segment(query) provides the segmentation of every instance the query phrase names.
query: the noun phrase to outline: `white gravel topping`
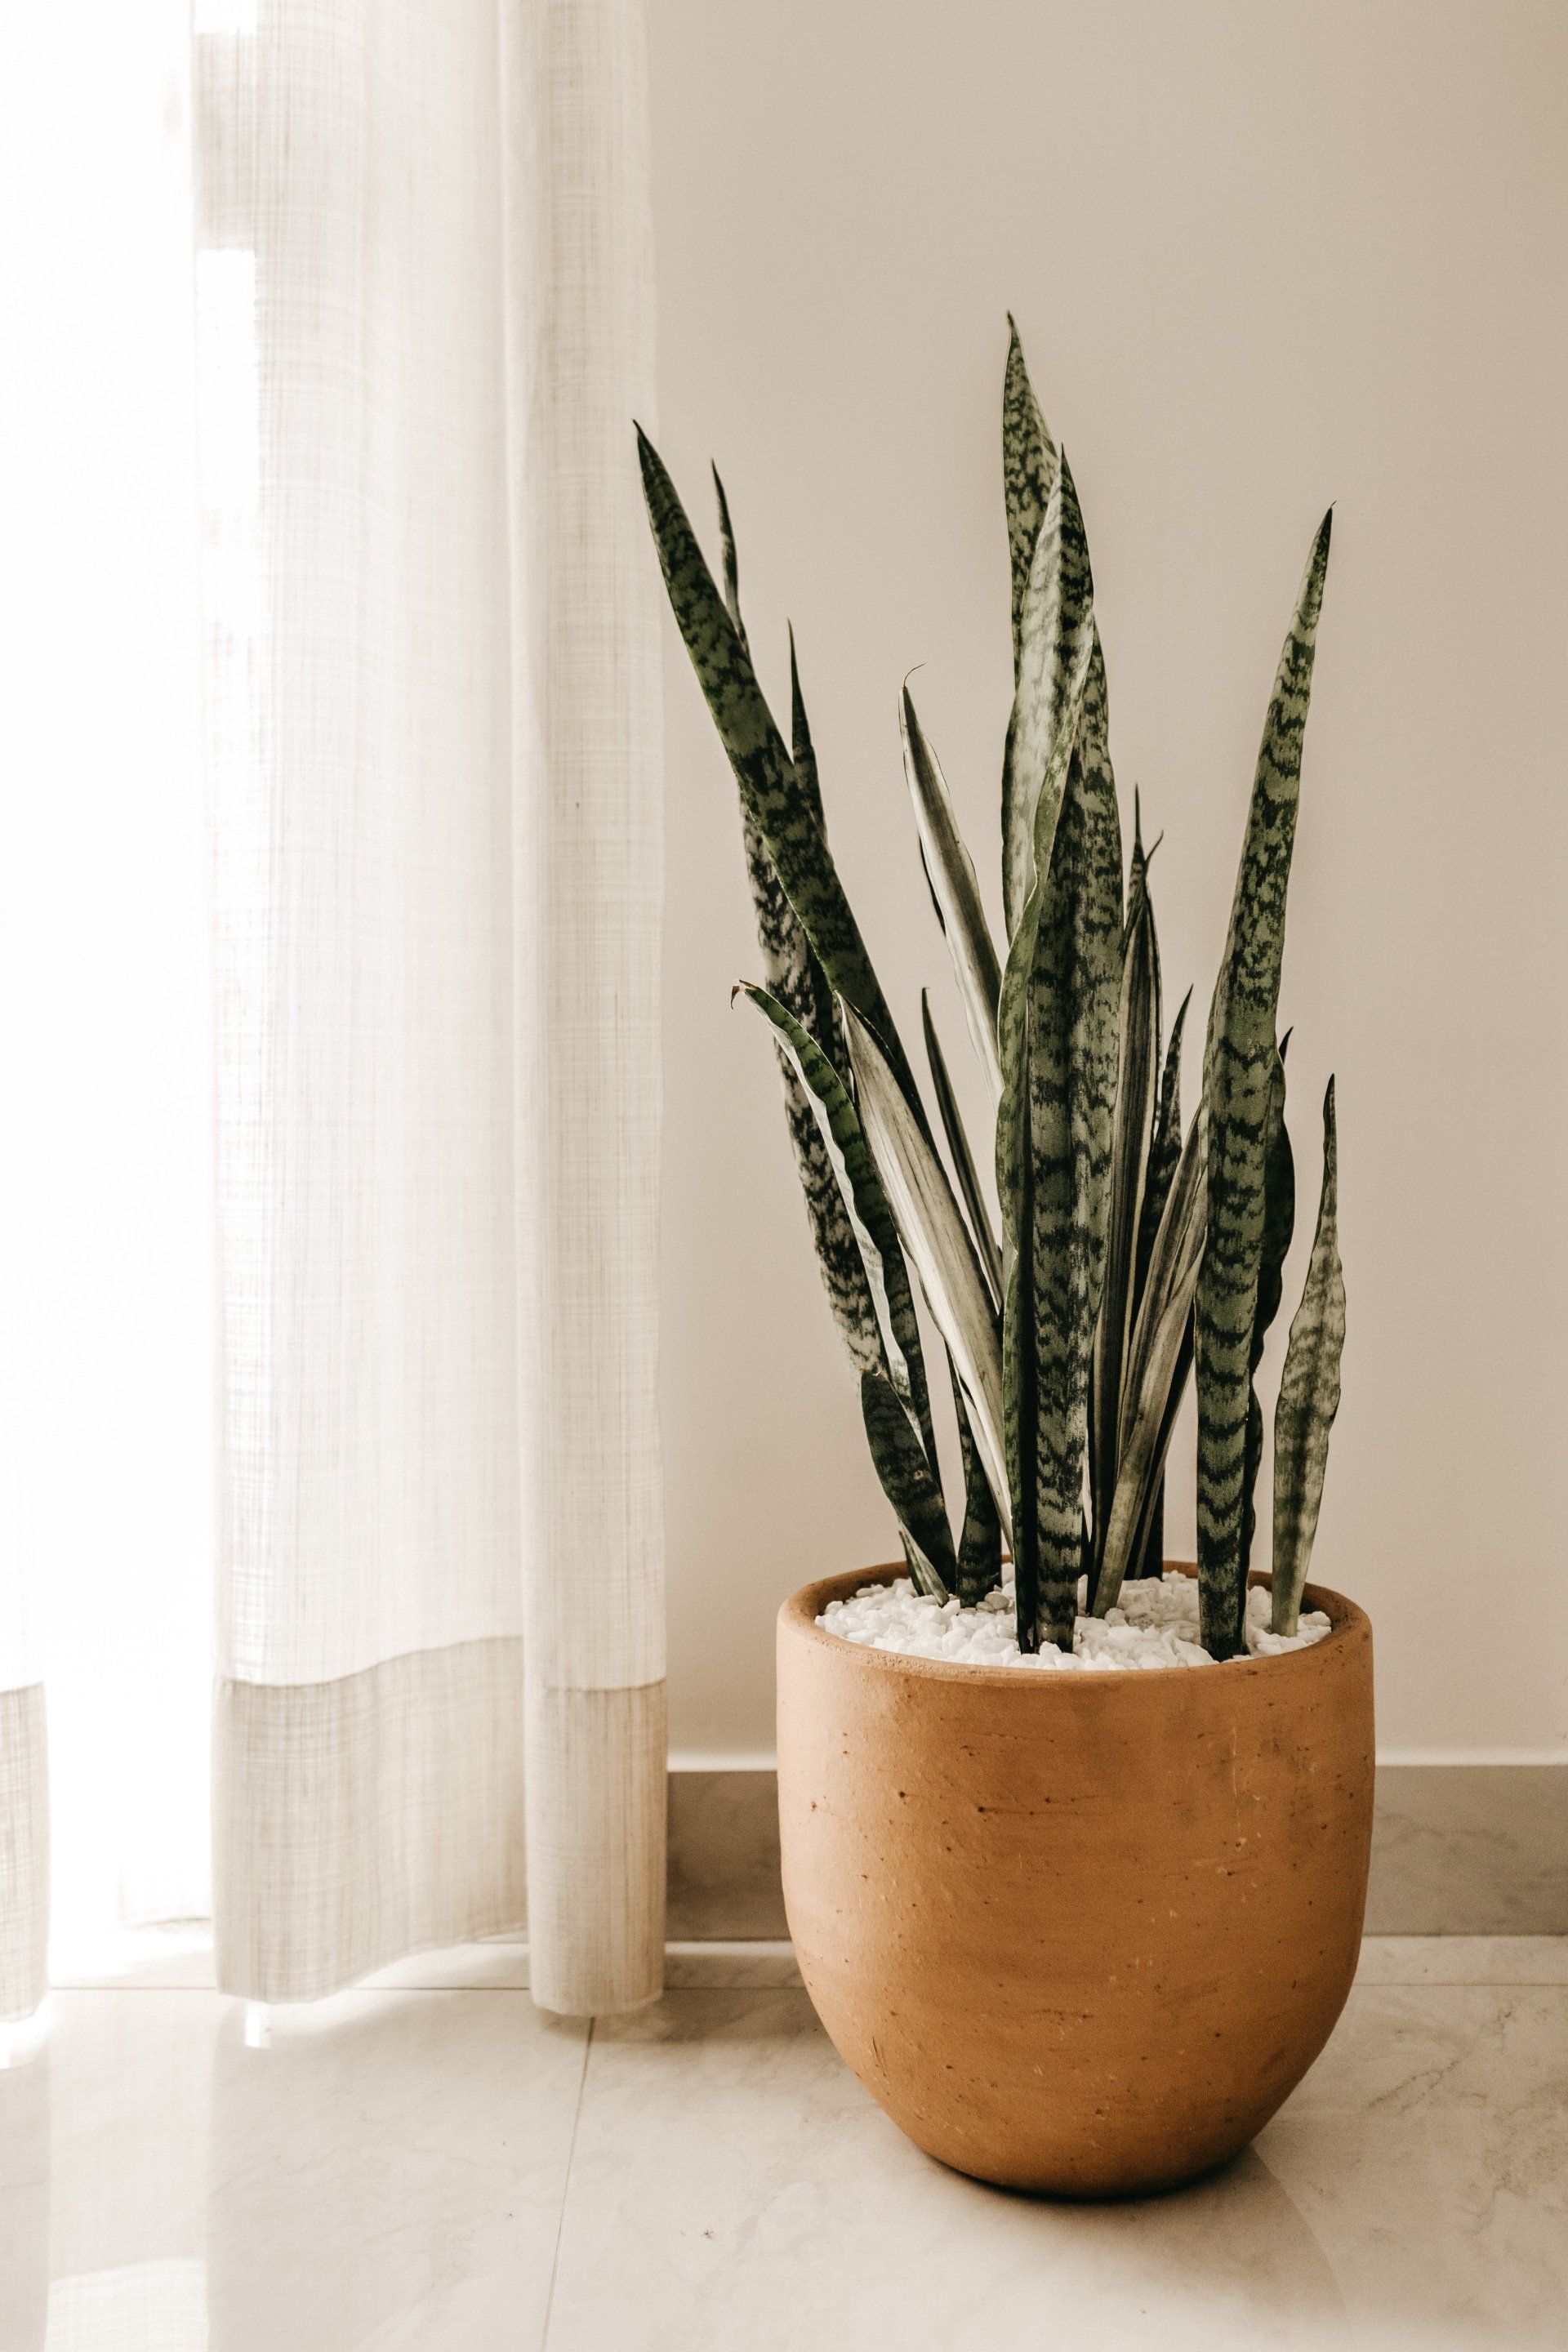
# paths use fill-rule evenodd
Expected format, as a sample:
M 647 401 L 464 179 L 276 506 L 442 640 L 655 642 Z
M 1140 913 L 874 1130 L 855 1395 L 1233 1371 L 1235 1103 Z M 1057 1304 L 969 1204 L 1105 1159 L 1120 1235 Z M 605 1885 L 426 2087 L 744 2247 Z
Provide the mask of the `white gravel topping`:
M 974 1664 L 1008 1665 L 1055 1672 L 1205 1666 L 1215 1662 L 1200 1643 L 1197 1580 L 1170 1571 L 1162 1578 L 1124 1581 L 1120 1602 L 1102 1619 L 1078 1614 L 1071 1654 L 1051 1646 L 1032 1656 L 1019 1654 L 1011 1586 L 993 1593 L 975 1609 L 963 1608 L 954 1597 L 941 1602 L 917 1595 L 909 1578 L 863 1586 L 847 1600 L 832 1602 L 816 1622 L 826 1631 L 859 1645 L 899 1654 Z M 1296 1637 L 1277 1636 L 1268 1630 L 1269 1595 L 1256 1586 L 1247 1594 L 1246 1636 L 1252 1655 L 1269 1655 L 1306 1648 L 1330 1633 L 1330 1619 L 1321 1612 L 1302 1612 Z M 1079 1580 L 1079 1611 L 1087 1605 L 1085 1582 Z

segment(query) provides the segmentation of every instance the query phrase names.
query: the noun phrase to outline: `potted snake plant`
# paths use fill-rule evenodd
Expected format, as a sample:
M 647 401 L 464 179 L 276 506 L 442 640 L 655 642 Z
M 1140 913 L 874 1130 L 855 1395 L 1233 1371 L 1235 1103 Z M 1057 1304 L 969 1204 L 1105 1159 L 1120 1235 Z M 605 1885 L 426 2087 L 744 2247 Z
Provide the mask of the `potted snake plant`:
M 1337 1243 L 1334 1087 L 1326 1095 L 1316 1228 L 1272 1421 L 1272 1557 L 1267 1575 L 1251 1559 L 1266 1421 L 1256 1381 L 1295 1223 L 1295 1179 L 1277 1013 L 1301 754 L 1331 518 L 1314 535 L 1269 702 L 1192 1118 L 1181 1118 L 1183 1004 L 1165 1033 L 1150 870 L 1136 812 L 1126 872 L 1088 541 L 1070 467 L 1046 427 L 1013 330 L 1002 399 L 1015 679 L 1001 788 L 1003 937 L 994 936 L 941 768 L 906 686 L 900 709 L 904 761 L 927 884 L 952 961 L 994 1132 L 975 1148 L 923 999 L 927 1103 L 835 867 L 792 636 L 788 744 L 759 688 L 739 604 L 734 534 L 717 475 L 723 587 L 715 583 L 665 467 L 639 434 L 645 491 L 670 603 L 737 781 L 763 976 L 739 985 L 777 1045 L 787 1122 L 830 1306 L 856 1374 L 867 1443 L 898 1528 L 900 1561 L 807 1584 L 780 1611 L 778 1647 L 779 1796 L 786 1906 L 805 1985 L 839 2053 L 916 2143 L 960 2170 L 1019 2188 L 1086 2197 L 1152 2189 L 1194 2178 L 1243 2147 L 1302 2076 L 1334 2026 L 1357 1964 L 1370 1842 L 1373 1746 L 1370 1625 L 1353 1603 L 1306 1583 L 1340 1383 L 1345 1297 Z M 1197 1561 L 1163 1559 L 1163 1477 L 1178 1408 L 1190 1381 L 1197 1392 Z M 952 1400 L 963 1493 L 946 1496 L 935 1433 L 938 1389 Z M 947 1363 L 934 1377 L 917 1295 Z

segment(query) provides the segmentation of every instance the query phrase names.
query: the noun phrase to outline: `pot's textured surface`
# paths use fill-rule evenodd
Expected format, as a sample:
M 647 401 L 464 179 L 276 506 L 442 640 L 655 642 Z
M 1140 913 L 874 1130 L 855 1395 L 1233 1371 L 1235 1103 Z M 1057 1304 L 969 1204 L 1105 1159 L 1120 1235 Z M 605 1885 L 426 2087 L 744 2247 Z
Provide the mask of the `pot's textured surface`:
M 1173 2187 L 1245 2147 L 1305 2074 L 1340 2016 L 1357 1966 L 1373 1822 L 1373 1736 L 1371 1624 L 1337 1594 L 1310 1586 L 1302 1606 L 1328 1611 L 1333 1631 L 1303 1652 L 1203 1669 L 1070 1674 L 963 1666 L 869 1651 L 823 1633 L 814 1621 L 828 1602 L 901 1569 L 876 1569 L 810 1584 L 784 1605 L 778 1625 L 779 1796 L 785 1905 L 805 1982 L 835 2047 L 890 2116 L 923 2149 L 963 2172 L 1017 2188 L 1087 2198 Z

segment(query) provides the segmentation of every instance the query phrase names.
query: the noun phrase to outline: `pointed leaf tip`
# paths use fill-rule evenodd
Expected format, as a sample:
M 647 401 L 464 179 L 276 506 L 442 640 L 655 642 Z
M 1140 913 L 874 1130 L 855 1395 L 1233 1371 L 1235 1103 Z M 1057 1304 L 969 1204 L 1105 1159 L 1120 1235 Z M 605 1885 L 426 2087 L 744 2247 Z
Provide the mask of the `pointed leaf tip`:
M 1001 979 L 997 957 L 987 928 L 973 863 L 962 838 L 940 763 L 921 728 L 906 679 L 901 694 L 900 722 L 907 779 L 914 808 L 923 865 L 940 923 L 948 942 L 972 1038 L 994 1099 L 1000 1096 L 1001 1076 L 996 1041 L 996 1021 Z
M 1291 1327 L 1275 1416 L 1274 1539 L 1271 1625 L 1276 1633 L 1294 1635 L 1318 1524 L 1331 1429 L 1341 1396 L 1341 1361 L 1346 1329 L 1344 1281 L 1337 1238 L 1337 1157 L 1334 1110 L 1334 1079 L 1331 1076 L 1325 1092 L 1322 1184 L 1316 1231 L 1300 1307 Z

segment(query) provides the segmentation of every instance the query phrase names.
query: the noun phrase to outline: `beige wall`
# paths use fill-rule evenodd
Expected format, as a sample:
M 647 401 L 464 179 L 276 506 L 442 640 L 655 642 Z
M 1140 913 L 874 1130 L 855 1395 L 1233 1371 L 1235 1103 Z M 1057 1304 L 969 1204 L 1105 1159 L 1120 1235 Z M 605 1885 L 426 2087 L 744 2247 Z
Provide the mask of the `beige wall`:
M 776 709 L 785 708 L 784 616 L 795 619 L 840 865 L 909 1036 L 927 976 L 955 1059 L 964 1034 L 922 887 L 900 768 L 894 695 L 917 662 L 921 706 L 989 885 L 1010 674 L 996 416 L 1008 306 L 1017 313 L 1046 413 L 1071 453 L 1094 552 L 1119 778 L 1166 838 L 1153 871 L 1169 992 L 1213 982 L 1264 702 L 1310 535 L 1327 500 L 1338 513 L 1308 753 L 1284 992 L 1297 1155 L 1315 1200 L 1318 1099 L 1337 1069 L 1351 1339 L 1315 1565 L 1375 1614 L 1385 1750 L 1568 1751 L 1568 1509 L 1563 1492 L 1568 1118 L 1563 1049 L 1563 649 L 1568 645 L 1564 137 L 1568 14 L 1556 5 L 1158 5 L 1156 0 L 652 0 L 663 450 L 706 530 L 706 461 L 721 461 L 737 519 L 751 634 Z M 685 1750 L 762 1750 L 771 1744 L 771 1615 L 805 1576 L 889 1556 L 893 1542 L 812 1262 L 760 1024 L 726 1003 L 730 982 L 755 971 L 732 786 L 673 629 L 668 643 L 668 1258 L 666 1384 L 674 1742 Z

